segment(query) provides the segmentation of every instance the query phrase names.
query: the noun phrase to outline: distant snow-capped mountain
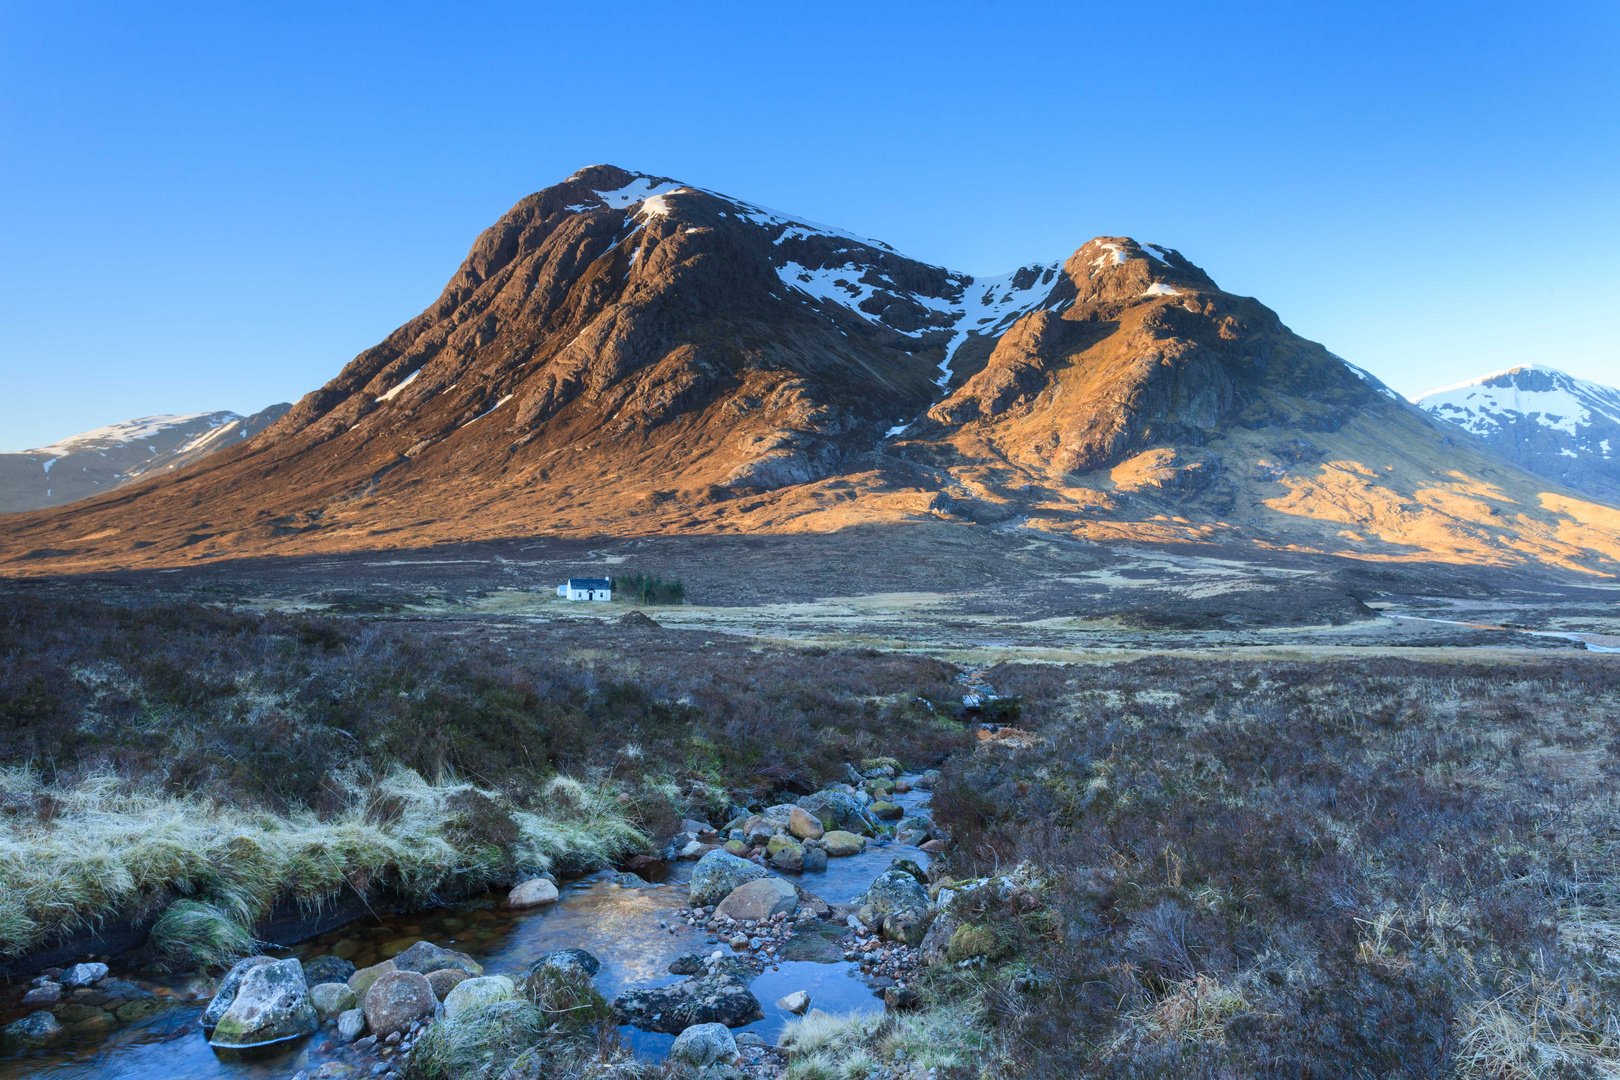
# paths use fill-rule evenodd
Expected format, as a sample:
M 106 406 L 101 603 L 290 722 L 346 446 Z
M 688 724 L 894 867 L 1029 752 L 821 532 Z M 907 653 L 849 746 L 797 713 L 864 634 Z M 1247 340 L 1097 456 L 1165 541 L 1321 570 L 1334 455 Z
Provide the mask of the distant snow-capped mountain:
M 1588 494 L 1612 501 L 1620 497 L 1620 390 L 1574 377 L 1556 369 L 1534 364 L 1514 367 L 1479 379 L 1435 390 L 1413 400 L 1423 409 L 1470 432 L 1524 468 Z
M 0 513 L 60 505 L 105 492 L 131 482 L 184 466 L 250 437 L 284 415 L 291 405 L 282 403 L 245 417 L 230 411 L 144 417 L 112 424 L 71 436 L 44 447 L 13 453 L 0 453 Z

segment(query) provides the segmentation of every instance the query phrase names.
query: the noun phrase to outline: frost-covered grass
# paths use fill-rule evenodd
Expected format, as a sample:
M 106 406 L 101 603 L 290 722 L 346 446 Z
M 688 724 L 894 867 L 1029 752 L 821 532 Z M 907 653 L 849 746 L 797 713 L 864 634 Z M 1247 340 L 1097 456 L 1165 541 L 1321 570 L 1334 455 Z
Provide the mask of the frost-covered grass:
M 519 808 L 505 795 L 462 782 L 430 783 L 410 770 L 396 769 L 371 785 L 350 784 L 344 810 L 327 816 L 248 810 L 203 797 L 167 794 L 103 771 L 69 783 L 45 783 L 32 770 L 0 769 L 0 802 L 30 809 L 0 817 L 0 949 L 12 953 L 111 916 L 152 909 L 175 897 L 201 899 L 242 927 L 249 927 L 282 898 L 314 908 L 348 894 L 388 889 L 421 899 L 475 889 L 548 869 L 556 863 L 601 864 L 645 847 L 649 840 L 617 811 L 612 795 L 596 785 L 556 779 L 533 807 Z M 181 936 L 179 916 L 171 920 L 171 941 Z
M 906 1068 L 949 1070 L 965 1065 L 986 1063 L 993 1052 L 993 1040 L 980 1018 L 961 1006 L 942 1005 L 916 1012 L 882 1014 L 867 1012 L 832 1014 L 816 1010 L 804 1017 L 787 1022 L 777 1042 L 788 1054 L 788 1080 L 859 1080 L 884 1074 L 887 1063 L 904 1062 Z
M 1620 889 L 1617 713 L 1620 669 L 1602 657 L 1560 656 L 1512 665 L 1428 664 L 1401 660 L 1307 663 L 1157 659 L 1107 667 L 1004 667 L 988 674 L 995 687 L 1030 704 L 1020 725 L 1038 736 L 1032 745 L 959 756 L 945 767 L 932 806 L 955 843 L 945 872 L 999 883 L 960 890 L 949 908 L 964 945 L 975 935 L 1006 946 L 979 966 L 935 971 L 930 989 L 976 1004 L 996 1042 L 994 1075 L 1034 1080 L 1082 1075 L 1138 1080 L 1220 1076 L 1439 1076 L 1501 1080 L 1620 1076 Z

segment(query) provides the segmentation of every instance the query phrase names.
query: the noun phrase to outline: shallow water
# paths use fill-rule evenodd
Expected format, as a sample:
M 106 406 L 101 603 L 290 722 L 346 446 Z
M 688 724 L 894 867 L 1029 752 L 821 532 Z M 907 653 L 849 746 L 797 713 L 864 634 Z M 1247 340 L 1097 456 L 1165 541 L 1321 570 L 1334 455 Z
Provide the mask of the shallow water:
M 526 913 L 498 909 L 501 893 L 430 911 L 361 920 L 277 954 L 308 958 L 334 952 L 364 968 L 422 939 L 468 952 L 491 974 L 518 974 L 536 957 L 554 949 L 585 948 L 603 963 L 594 983 L 609 1001 L 628 988 L 665 985 L 682 979 L 667 972 L 669 963 L 684 952 L 710 952 L 717 947 L 708 931 L 679 924 L 673 913 L 685 905 L 693 863 L 680 863 L 661 885 L 627 889 L 608 882 L 614 871 L 603 871 L 562 885 L 557 904 Z M 332 1035 L 329 1029 L 253 1061 L 226 1061 L 214 1055 L 197 1026 L 203 1004 L 185 1002 L 145 1020 L 120 1026 L 108 1039 L 81 1039 L 59 1050 L 0 1058 L 0 1080 L 47 1077 L 56 1080 L 280 1080 L 330 1060 L 355 1061 L 337 1049 L 322 1051 Z M 860 979 L 856 962 L 782 961 L 769 967 L 751 984 L 766 1016 L 738 1031 L 754 1031 L 772 1043 L 789 1016 L 774 1003 L 794 990 L 808 990 L 813 1006 L 830 1012 L 883 1011 L 884 1005 Z M 930 855 L 907 844 L 873 843 L 859 856 L 830 860 L 826 871 L 787 876 L 830 903 L 851 903 L 896 856 L 907 856 L 926 867 Z M 625 1027 L 621 1029 L 639 1056 L 664 1057 L 675 1036 Z M 929 793 L 913 791 L 894 798 L 910 814 L 926 810 Z

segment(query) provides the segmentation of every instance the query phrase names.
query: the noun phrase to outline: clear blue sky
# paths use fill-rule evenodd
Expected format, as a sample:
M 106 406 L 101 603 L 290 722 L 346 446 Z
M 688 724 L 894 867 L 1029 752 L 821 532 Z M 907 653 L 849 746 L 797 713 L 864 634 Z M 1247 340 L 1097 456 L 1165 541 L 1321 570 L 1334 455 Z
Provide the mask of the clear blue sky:
M 478 232 L 524 195 L 599 161 L 665 174 L 886 240 L 910 255 L 977 274 L 1064 255 L 1095 234 L 1125 234 L 1179 248 L 1230 290 L 1260 297 L 1294 327 L 1409 394 L 1523 361 L 1544 362 L 1596 380 L 1620 384 L 1620 5 L 1461 3 L 644 4 L 596 4 L 0 4 L 0 450 L 20 449 L 132 415 L 227 408 L 246 412 L 311 390 L 434 298 Z

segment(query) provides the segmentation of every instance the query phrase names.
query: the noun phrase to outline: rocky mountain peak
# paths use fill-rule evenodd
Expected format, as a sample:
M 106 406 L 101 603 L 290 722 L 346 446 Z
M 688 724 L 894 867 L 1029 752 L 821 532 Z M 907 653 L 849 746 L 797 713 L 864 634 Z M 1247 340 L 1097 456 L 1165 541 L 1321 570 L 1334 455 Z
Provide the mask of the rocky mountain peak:
M 1601 512 L 1570 501 L 1537 505 L 1528 475 L 1480 450 L 1448 447 L 1436 422 L 1317 344 L 1298 337 L 1258 300 L 1228 293 L 1177 250 L 1120 236 L 1096 236 L 1062 262 L 1032 263 L 1001 276 L 979 277 L 911 259 L 886 244 L 677 180 L 600 164 L 521 200 L 480 235 L 435 302 L 305 397 L 265 434 L 110 500 L 89 500 L 72 521 L 17 521 L 3 550 L 89 560 L 121 544 L 137 560 L 302 547 L 373 546 L 512 535 L 816 530 L 916 520 L 1031 521 L 1073 535 L 1200 539 L 1256 536 L 1322 551 L 1356 546 L 1392 559 L 1444 547 L 1467 559 L 1523 558 L 1532 549 L 1555 559 L 1620 559 Z M 63 547 L 62 533 L 80 535 L 83 547 Z

